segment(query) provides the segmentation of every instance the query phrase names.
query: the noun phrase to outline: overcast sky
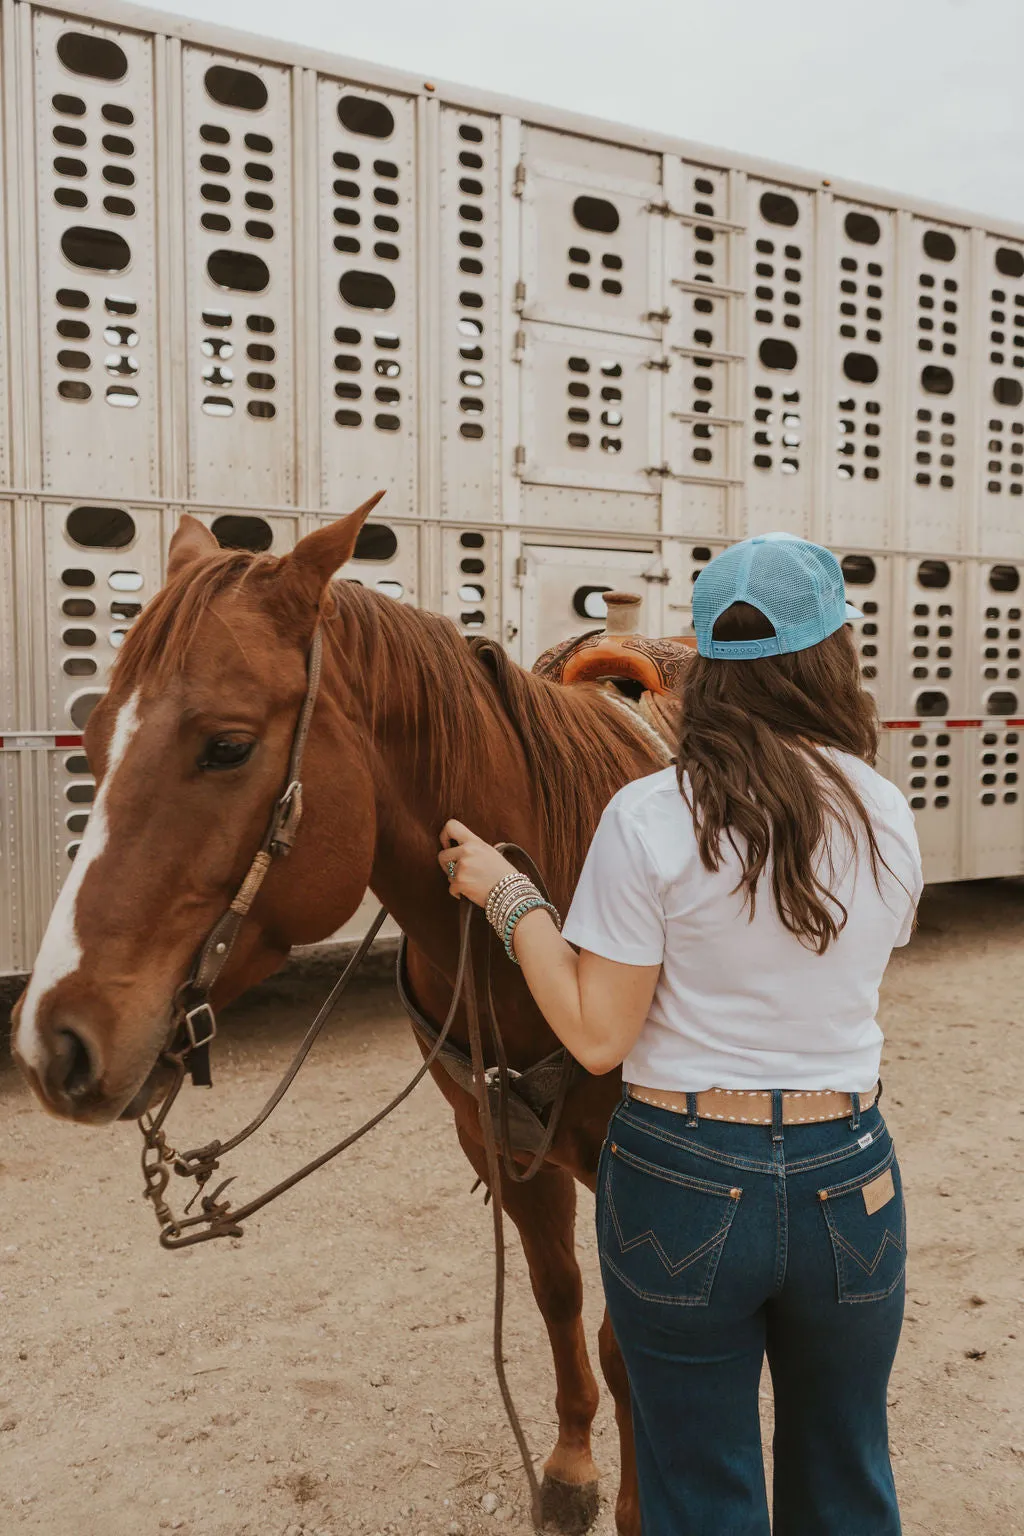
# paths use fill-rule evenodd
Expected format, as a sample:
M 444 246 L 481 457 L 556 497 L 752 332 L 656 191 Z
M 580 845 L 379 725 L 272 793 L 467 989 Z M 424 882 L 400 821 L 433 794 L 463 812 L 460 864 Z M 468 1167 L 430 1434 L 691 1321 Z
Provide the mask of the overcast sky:
M 162 9 L 405 69 L 668 133 L 1024 222 L 1024 0 L 638 0 L 280 0 L 169 0 Z

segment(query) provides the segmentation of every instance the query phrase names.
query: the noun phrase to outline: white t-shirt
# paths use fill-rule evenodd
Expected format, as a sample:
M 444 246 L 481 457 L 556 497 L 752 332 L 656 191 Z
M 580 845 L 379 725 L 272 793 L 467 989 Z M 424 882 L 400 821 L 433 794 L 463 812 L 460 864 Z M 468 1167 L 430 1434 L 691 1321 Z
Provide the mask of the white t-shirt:
M 726 838 L 720 870 L 709 873 L 701 863 L 691 813 L 680 794 L 674 766 L 626 785 L 610 800 L 595 834 L 562 933 L 574 946 L 622 963 L 662 966 L 648 1018 L 623 1067 L 624 1080 L 638 1086 L 695 1093 L 711 1087 L 869 1091 L 876 1081 L 883 1037 L 876 1020 L 879 985 L 893 947 L 908 943 L 922 886 L 921 861 L 912 812 L 901 792 L 861 760 L 837 751 L 833 756 L 855 785 L 871 818 L 880 852 L 893 874 L 880 867 L 881 895 L 876 887 L 862 831 L 856 856 L 838 827 L 833 838 L 836 877 L 830 886 L 849 912 L 847 924 L 822 957 L 782 927 L 771 893 L 770 868 L 760 879 L 753 921 L 738 891 L 741 863 Z

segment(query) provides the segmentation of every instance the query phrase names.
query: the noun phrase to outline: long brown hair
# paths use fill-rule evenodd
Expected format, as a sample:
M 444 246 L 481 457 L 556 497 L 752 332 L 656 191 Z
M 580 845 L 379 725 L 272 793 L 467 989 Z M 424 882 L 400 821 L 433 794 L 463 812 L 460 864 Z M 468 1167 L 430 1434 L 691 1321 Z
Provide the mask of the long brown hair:
M 883 861 L 867 809 L 847 775 L 822 747 L 836 748 L 873 765 L 878 750 L 879 728 L 873 700 L 862 687 L 856 652 L 845 626 L 819 644 L 799 652 L 754 660 L 720 660 L 695 656 L 686 674 L 677 765 L 679 786 L 691 811 L 703 866 L 711 872 L 721 868 L 723 836 L 731 843 L 742 863 L 741 889 L 753 917 L 760 878 L 770 866 L 771 894 L 783 926 L 809 948 L 822 955 L 844 927 L 849 913 L 830 887 L 836 880 L 832 834 L 838 829 L 854 848 L 862 831 L 877 886 Z M 775 633 L 763 614 L 746 603 L 735 603 L 715 622 L 715 639 L 748 641 Z

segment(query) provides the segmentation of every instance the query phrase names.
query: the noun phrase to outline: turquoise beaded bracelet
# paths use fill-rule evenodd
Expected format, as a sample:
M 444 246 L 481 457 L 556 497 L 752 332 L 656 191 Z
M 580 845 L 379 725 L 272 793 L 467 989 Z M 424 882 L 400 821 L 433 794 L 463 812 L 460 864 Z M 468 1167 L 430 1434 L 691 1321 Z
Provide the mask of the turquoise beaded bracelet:
M 561 918 L 556 908 L 537 893 L 536 895 L 524 897 L 509 913 L 504 926 L 503 942 L 506 953 L 513 964 L 520 965 L 513 947 L 514 933 L 519 921 L 530 911 L 543 909 L 549 912 L 557 927 L 561 929 Z

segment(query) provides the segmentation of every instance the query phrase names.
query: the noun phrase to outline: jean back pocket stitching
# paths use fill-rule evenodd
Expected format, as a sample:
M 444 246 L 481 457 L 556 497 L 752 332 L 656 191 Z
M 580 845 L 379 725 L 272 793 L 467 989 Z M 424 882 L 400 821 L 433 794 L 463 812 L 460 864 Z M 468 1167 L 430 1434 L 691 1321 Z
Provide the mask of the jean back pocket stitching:
M 649 1228 L 644 1232 L 628 1238 L 624 1234 L 613 1197 L 609 1189 L 608 1198 L 608 1213 L 613 1224 L 621 1253 L 626 1254 L 648 1241 L 671 1278 L 676 1278 L 719 1245 L 723 1243 L 732 1222 L 739 1199 L 733 1196 L 720 1227 L 711 1237 L 681 1260 L 672 1261 L 654 1231 Z
M 876 1249 L 874 1257 L 871 1261 L 847 1239 L 839 1231 L 832 1214 L 827 1207 L 825 1212 L 830 1231 L 836 1243 L 868 1276 L 873 1276 L 885 1253 L 888 1246 L 892 1246 L 905 1255 L 906 1250 L 905 1231 L 905 1218 L 901 1223 L 901 1230 L 898 1235 L 887 1225 Z
M 833 1202 L 837 1196 L 852 1196 L 886 1172 L 895 1163 L 895 1148 L 891 1144 L 886 1157 L 867 1172 L 832 1188 L 818 1192 L 827 1225 L 837 1273 L 838 1297 L 840 1304 L 851 1304 L 886 1299 L 898 1288 L 904 1278 L 906 1266 L 906 1213 L 901 1186 L 898 1194 L 900 1213 L 899 1234 L 895 1233 L 887 1222 L 873 1259 L 869 1260 L 840 1231 L 835 1216 Z M 874 1276 L 890 1246 L 903 1257 L 897 1272 L 888 1286 L 869 1291 L 854 1291 L 858 1279 Z M 856 1265 L 856 1271 L 851 1272 L 851 1265 Z

